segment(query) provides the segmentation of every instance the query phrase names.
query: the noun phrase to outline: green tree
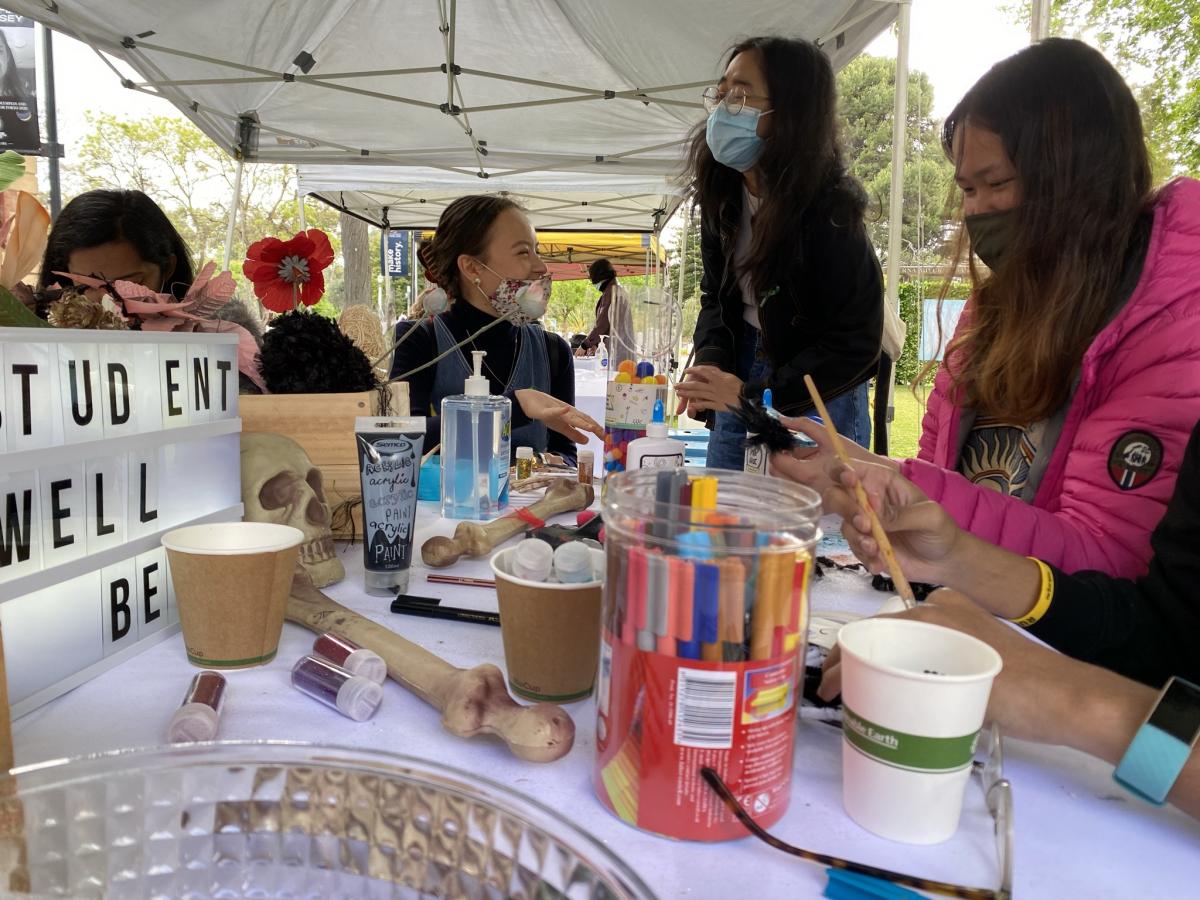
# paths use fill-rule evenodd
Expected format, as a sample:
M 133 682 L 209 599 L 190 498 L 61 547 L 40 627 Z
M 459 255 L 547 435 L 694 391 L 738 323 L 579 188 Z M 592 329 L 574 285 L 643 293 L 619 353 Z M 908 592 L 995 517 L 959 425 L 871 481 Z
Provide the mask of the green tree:
M 130 119 L 106 113 L 88 114 L 88 130 L 67 173 L 67 184 L 75 193 L 97 188 L 130 188 L 144 191 L 164 209 L 194 253 L 197 262 L 222 261 L 228 217 L 237 163 L 189 122 L 161 115 Z M 230 267 L 240 281 L 240 263 L 249 244 L 265 236 L 289 237 L 299 229 L 294 166 L 261 163 L 245 165 Z M 336 252 L 340 246 L 337 211 L 316 202 L 305 203 L 306 225 L 326 231 Z M 326 270 L 327 295 L 336 307 L 340 307 L 340 294 L 333 290 L 342 283 L 338 271 Z
M 871 201 L 867 227 L 882 260 L 886 257 L 891 174 L 892 130 L 895 83 L 895 60 L 860 54 L 838 73 L 841 137 L 849 171 L 861 181 Z M 911 70 L 909 80 L 901 255 L 917 261 L 935 262 L 942 257 L 943 232 L 953 180 L 953 168 L 940 149 L 941 122 L 932 117 L 933 89 L 925 72 Z
M 678 276 L 681 257 L 685 257 L 686 263 L 683 274 L 682 311 L 681 335 L 685 345 L 690 345 L 694 333 L 700 306 L 700 282 L 703 272 L 703 267 L 700 249 L 700 220 L 698 211 L 693 209 L 686 202 L 679 215 L 689 218 L 685 247 L 684 243 L 684 230 L 681 226 L 675 234 L 675 243 L 667 247 L 667 251 L 672 280 L 670 287 L 673 298 L 678 296 L 678 282 L 673 280 Z
M 1137 93 L 1158 180 L 1179 174 L 1200 175 L 1200 0 L 1053 0 L 1052 34 L 1075 35 L 1096 44 L 1110 56 Z M 1018 15 L 1028 21 L 1028 4 L 1019 7 Z

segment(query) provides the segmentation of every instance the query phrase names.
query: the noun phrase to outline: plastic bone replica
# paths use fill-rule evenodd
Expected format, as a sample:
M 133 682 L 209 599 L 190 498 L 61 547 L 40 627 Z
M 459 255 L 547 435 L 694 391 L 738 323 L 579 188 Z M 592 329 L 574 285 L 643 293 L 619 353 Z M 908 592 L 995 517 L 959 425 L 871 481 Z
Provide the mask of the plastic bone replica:
M 458 668 L 394 632 L 339 605 L 315 587 L 304 570 L 297 567 L 286 612 L 286 618 L 315 632 L 334 631 L 379 654 L 386 662 L 389 676 L 442 713 L 442 727 L 456 736 L 468 738 L 484 732 L 499 736 L 516 756 L 531 762 L 552 762 L 567 754 L 573 745 L 575 728 L 572 718 L 560 707 L 545 702 L 526 707 L 517 703 L 507 691 L 503 674 L 496 665 L 482 664 L 466 670 Z
M 343 564 L 335 555 L 330 523 L 331 519 L 322 484 L 322 475 L 299 444 L 286 436 L 270 433 L 251 433 L 241 435 L 242 496 L 246 521 L 265 522 L 292 526 L 304 532 L 305 540 L 301 546 L 300 561 L 319 588 L 341 581 L 346 576 Z
M 426 540 L 421 549 L 423 563 L 430 567 L 441 568 L 452 565 L 463 556 L 477 558 L 485 555 L 504 541 L 533 527 L 529 522 L 533 519 L 545 520 L 558 514 L 586 509 L 594 501 L 594 489 L 590 486 L 563 479 L 546 491 L 543 498 L 529 505 L 521 515 L 514 513 L 483 524 L 470 521 L 460 522 L 452 537 L 435 536 Z

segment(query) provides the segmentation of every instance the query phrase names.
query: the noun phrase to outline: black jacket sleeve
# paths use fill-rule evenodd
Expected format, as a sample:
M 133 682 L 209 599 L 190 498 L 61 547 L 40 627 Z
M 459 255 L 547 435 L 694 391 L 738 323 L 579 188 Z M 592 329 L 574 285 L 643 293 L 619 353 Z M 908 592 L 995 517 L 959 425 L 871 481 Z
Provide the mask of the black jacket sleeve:
M 395 327 L 395 340 L 399 340 L 409 329 L 416 329 L 394 352 L 389 377 L 394 378 L 431 360 L 438 354 L 436 338 L 431 323 L 427 319 L 420 321 L 407 320 L 398 322 Z M 409 386 L 410 410 L 413 415 L 426 417 L 426 432 L 424 452 L 428 452 L 440 443 L 440 411 L 432 409 L 431 403 L 437 366 L 430 366 L 405 379 Z
M 1131 678 L 1158 687 L 1173 675 L 1200 682 L 1200 606 L 1194 598 L 1200 579 L 1200 423 L 1192 433 L 1166 513 L 1151 536 L 1153 554 L 1147 574 L 1134 581 L 1116 578 L 1092 570 L 1067 575 L 1054 567 L 1054 597 L 1045 615 L 1029 629 L 1031 633 L 1068 655 L 1103 666 Z
M 736 277 L 732 270 L 732 261 L 725 258 L 719 235 L 705 222 L 701 227 L 701 256 L 703 269 L 700 284 L 700 308 L 693 336 L 695 363 L 715 366 L 726 372 L 735 373 L 737 337 L 740 332 L 740 308 L 742 303 Z M 735 319 L 728 319 L 726 309 L 732 306 Z M 735 335 L 734 324 L 739 330 Z
M 880 265 L 863 225 L 837 226 L 825 218 L 820 227 L 814 228 L 804 252 L 803 275 L 790 285 L 780 285 L 780 296 L 770 298 L 761 310 L 765 346 L 773 362 L 769 380 L 746 385 L 745 392 L 757 397 L 765 387 L 772 387 L 775 407 L 790 416 L 808 412 L 814 407 L 802 377 L 810 374 L 823 399 L 830 400 L 867 380 L 876 370 L 881 349 L 883 326 L 883 289 Z M 789 308 L 779 301 L 791 293 L 794 304 Z M 777 350 L 779 343 L 791 346 L 791 352 Z

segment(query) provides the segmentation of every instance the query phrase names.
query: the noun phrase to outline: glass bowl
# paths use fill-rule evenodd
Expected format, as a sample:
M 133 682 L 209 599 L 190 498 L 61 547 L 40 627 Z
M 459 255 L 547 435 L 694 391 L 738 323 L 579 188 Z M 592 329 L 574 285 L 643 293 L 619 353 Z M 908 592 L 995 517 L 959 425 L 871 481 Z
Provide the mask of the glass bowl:
M 120 898 L 321 898 L 406 898 L 652 899 L 654 895 L 639 877 L 597 840 L 549 808 L 498 783 L 430 761 L 372 750 L 283 742 L 220 742 L 114 752 L 17 768 L 17 795 L 0 801 L 0 823 L 23 814 L 27 881 L 35 895 Z M 12 839 L 0 842 L 0 887 L 8 883 L 21 849 Z

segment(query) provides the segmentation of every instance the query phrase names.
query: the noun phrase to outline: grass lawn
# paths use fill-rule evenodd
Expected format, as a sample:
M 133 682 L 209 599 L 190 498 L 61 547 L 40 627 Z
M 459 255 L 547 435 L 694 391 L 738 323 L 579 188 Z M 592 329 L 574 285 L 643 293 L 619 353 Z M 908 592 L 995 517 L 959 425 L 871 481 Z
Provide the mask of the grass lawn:
M 893 392 L 895 412 L 889 435 L 889 456 L 896 458 L 916 457 L 918 440 L 921 428 L 921 422 L 925 412 L 926 399 L 929 389 L 928 384 L 919 388 L 919 394 L 915 396 L 910 386 L 903 384 L 897 384 Z M 874 401 L 874 389 L 871 393 L 872 405 Z

